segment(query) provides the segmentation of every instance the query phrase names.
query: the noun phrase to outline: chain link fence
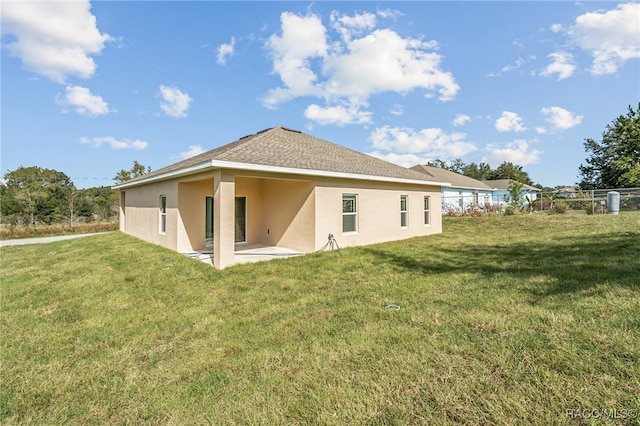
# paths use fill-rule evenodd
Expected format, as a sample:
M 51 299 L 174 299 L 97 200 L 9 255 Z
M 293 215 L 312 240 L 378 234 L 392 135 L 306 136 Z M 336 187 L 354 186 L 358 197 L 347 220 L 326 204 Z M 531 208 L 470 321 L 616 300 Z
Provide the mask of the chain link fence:
M 467 194 L 463 195 L 442 196 L 442 214 L 447 215 L 473 214 L 494 213 L 499 213 L 504 211 L 508 205 L 503 196 L 484 194 Z
M 640 211 L 640 188 L 613 188 L 611 189 L 581 190 L 578 189 L 561 191 L 549 194 L 543 193 L 536 210 L 551 211 L 562 213 L 570 210 L 579 211 L 583 211 L 589 214 L 606 214 L 610 206 L 607 205 L 608 201 L 608 193 L 613 192 L 619 194 L 619 211 Z
M 503 195 L 477 194 L 468 194 L 442 197 L 442 213 L 446 215 L 475 214 L 497 214 L 506 212 L 515 205 L 521 210 L 528 211 L 545 211 L 559 213 L 564 213 L 570 211 L 582 211 L 588 214 L 607 214 L 607 193 L 616 191 L 619 195 L 619 211 L 640 211 L 640 188 L 622 188 L 587 190 L 581 190 L 577 188 L 563 188 L 565 189 L 553 192 L 542 192 L 532 196 L 524 197 L 517 204 Z

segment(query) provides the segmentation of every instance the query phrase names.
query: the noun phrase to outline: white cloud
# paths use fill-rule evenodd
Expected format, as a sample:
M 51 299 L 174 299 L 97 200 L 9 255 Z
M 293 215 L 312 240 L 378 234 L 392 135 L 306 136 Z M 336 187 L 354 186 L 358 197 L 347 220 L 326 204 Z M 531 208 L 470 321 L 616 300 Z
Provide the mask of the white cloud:
M 525 62 L 522 58 L 518 58 L 514 64 L 509 64 L 505 66 L 501 69 L 501 72 L 507 72 L 520 68 Z
M 273 71 L 278 74 L 286 87 L 270 90 L 264 101 L 265 106 L 274 108 L 278 104 L 299 96 L 320 95 L 321 91 L 314 85 L 317 77 L 310 67 L 310 58 L 324 56 L 328 47 L 326 43 L 326 31 L 319 17 L 315 15 L 310 15 L 303 17 L 284 11 L 281 15 L 281 22 L 282 36 L 273 35 L 268 39 L 266 46 L 273 61 Z
M 517 132 L 525 130 L 525 128 L 522 124 L 522 118 L 516 113 L 508 111 L 503 111 L 502 116 L 495 121 L 495 127 L 498 131 L 503 132 L 513 131 Z
M 561 24 L 552 24 L 550 28 L 552 32 L 557 33 L 563 30 L 563 25 Z
M 354 16 L 340 15 L 338 11 L 333 11 L 330 16 L 330 21 L 332 26 L 341 36 L 344 41 L 349 41 L 355 35 L 359 35 L 366 31 L 375 27 L 376 23 L 376 15 L 371 13 L 355 14 Z
M 496 77 L 504 73 L 512 71 L 521 68 L 523 64 L 524 66 L 525 60 L 521 58 L 518 58 L 515 62 L 514 64 L 508 64 L 503 67 L 499 72 L 492 72 L 488 74 L 487 73 L 487 77 Z
M 494 144 L 487 145 L 487 149 L 489 152 L 489 156 L 483 157 L 482 161 L 488 164 L 492 167 L 496 167 L 505 162 L 509 162 L 523 166 L 538 163 L 540 155 L 544 152 L 531 148 L 526 140 L 519 139 L 507 144 L 503 149 Z
M 428 93 L 436 90 L 440 95 L 439 100 L 450 100 L 454 98 L 459 89 L 451 73 L 440 71 L 441 55 L 431 51 L 437 47 L 437 43 L 401 37 L 392 30 L 383 29 L 374 31 L 362 38 L 353 40 L 346 45 L 347 50 L 344 54 L 336 53 L 329 55 L 324 61 L 323 71 L 331 76 L 325 87 L 326 93 L 331 96 L 353 96 L 366 99 L 373 94 L 387 92 L 407 93 L 414 89 L 422 88 Z
M 461 126 L 470 121 L 471 121 L 471 117 L 468 116 L 463 114 L 457 114 L 452 122 L 453 126 Z
M 205 152 L 205 150 L 199 145 L 190 145 L 188 150 L 180 153 L 179 156 L 182 160 L 190 158 Z
M 627 60 L 640 57 L 640 27 L 639 23 L 640 9 L 640 3 L 632 2 L 623 4 L 618 4 L 617 8 L 607 11 L 586 13 L 577 17 L 574 24 L 566 31 L 574 43 L 582 49 L 590 53 L 593 58 L 591 73 L 595 75 L 610 74 L 615 73 Z
M 192 99 L 188 94 L 181 91 L 176 87 L 169 87 L 162 85 L 160 87 L 160 95 L 163 100 L 160 106 L 163 111 L 168 115 L 172 117 L 178 118 L 187 117 L 186 113 L 190 106 Z
M 326 106 L 315 106 L 312 110 L 317 113 L 321 109 L 337 108 L 352 111 L 366 104 L 372 95 L 386 92 L 407 93 L 415 89 L 423 89 L 427 97 L 435 92 L 439 94 L 439 99 L 443 101 L 454 99 L 459 89 L 452 74 L 440 69 L 442 56 L 435 51 L 438 46 L 436 42 L 402 37 L 394 31 L 387 29 L 374 29 L 377 15 L 365 13 L 348 16 L 331 13 L 331 27 L 340 36 L 335 40 L 331 39 L 319 16 L 312 14 L 300 16 L 285 11 L 281 16 L 281 33 L 271 35 L 265 45 L 273 62 L 273 71 L 281 78 L 282 86 L 269 90 L 263 99 L 263 104 L 270 109 L 295 98 L 310 96 L 325 100 Z
M 372 142 L 372 146 L 378 150 L 391 151 L 398 153 L 418 154 L 432 158 L 444 158 L 444 159 L 461 157 L 476 150 L 475 145 L 466 141 L 466 133 L 454 133 L 448 134 L 438 128 L 431 128 L 423 129 L 417 132 L 413 129 L 396 127 L 385 126 L 376 129 L 372 132 L 369 138 Z
M 404 114 L 404 109 L 403 105 L 399 104 L 394 104 L 392 108 L 389 109 L 389 113 L 396 116 L 400 116 Z
M 580 124 L 583 118 L 583 116 L 575 114 L 563 108 L 556 106 L 546 107 L 542 108 L 541 113 L 546 116 L 546 121 L 553 125 L 557 129 L 561 130 L 565 130 L 576 126 Z
M 545 70 L 540 73 L 540 75 L 548 77 L 552 76 L 557 73 L 558 81 L 572 76 L 576 68 L 573 59 L 573 55 L 567 52 L 555 52 L 548 55 L 548 57 L 553 59 L 553 61 Z
M 341 126 L 348 124 L 363 123 L 367 123 L 371 122 L 371 112 L 362 111 L 361 112 L 357 106 L 338 106 L 322 107 L 315 104 L 310 104 L 304 112 L 305 117 L 322 125 L 334 124 Z
M 378 151 L 368 152 L 367 154 L 373 157 L 395 164 L 399 165 L 403 167 L 411 167 L 420 164 L 425 164 L 434 159 L 433 157 L 428 157 L 410 154 L 382 153 Z
M 66 86 L 66 95 L 63 96 L 59 94 L 56 98 L 56 102 L 60 105 L 74 107 L 76 112 L 82 115 L 93 117 L 95 117 L 108 114 L 110 112 L 108 104 L 99 96 L 91 94 L 90 90 L 88 88 L 77 86 Z
M 227 56 L 233 55 L 235 46 L 235 37 L 232 37 L 229 44 L 222 44 L 218 47 L 217 54 L 217 63 L 225 66 Z
M 90 139 L 85 137 L 81 138 L 80 141 L 83 144 L 87 144 L 92 146 L 98 148 L 105 144 L 111 147 L 111 149 L 117 150 L 128 149 L 143 150 L 148 146 L 148 142 L 139 140 L 137 139 L 133 141 L 127 140 L 118 140 L 110 136 L 103 137 L 95 137 Z
M 538 134 L 543 134 L 547 133 L 547 129 L 541 126 L 537 127 L 535 128 L 537 129 L 535 129 Z
M 403 16 L 403 13 L 397 10 L 387 9 L 383 9 L 385 10 L 377 10 L 377 15 L 383 18 L 388 19 L 388 18 L 395 19 L 401 16 Z
M 1 19 L 2 35 L 9 34 L 13 36 L 5 45 L 12 54 L 20 58 L 26 68 L 62 84 L 71 75 L 89 79 L 95 73 L 96 65 L 91 56 L 99 54 L 105 43 L 113 39 L 107 34 L 101 34 L 97 27 L 95 16 L 91 14 L 89 0 L 63 2 L 59 1 L 1 1 Z

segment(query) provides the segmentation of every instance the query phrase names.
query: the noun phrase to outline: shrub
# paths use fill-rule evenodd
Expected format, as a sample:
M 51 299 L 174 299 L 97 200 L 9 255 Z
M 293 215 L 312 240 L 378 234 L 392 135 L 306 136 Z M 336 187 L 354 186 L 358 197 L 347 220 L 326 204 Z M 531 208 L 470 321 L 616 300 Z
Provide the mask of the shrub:
M 551 211 L 552 214 L 563 214 L 567 212 L 567 208 L 565 204 L 563 204 L 557 203 L 553 208 Z

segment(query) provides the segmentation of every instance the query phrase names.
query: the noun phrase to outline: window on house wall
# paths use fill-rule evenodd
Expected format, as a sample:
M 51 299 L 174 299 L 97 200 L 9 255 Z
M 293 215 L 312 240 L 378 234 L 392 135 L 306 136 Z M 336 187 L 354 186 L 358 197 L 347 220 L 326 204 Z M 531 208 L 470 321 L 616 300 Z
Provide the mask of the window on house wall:
M 425 196 L 424 199 L 424 224 L 429 226 L 430 222 L 430 196 Z
M 352 232 L 357 232 L 357 195 L 344 194 L 342 198 L 343 231 L 343 233 Z
M 159 232 L 163 235 L 166 231 L 166 205 L 167 207 L 166 195 L 161 195 L 160 198 L 160 209 Z
M 407 209 L 407 196 L 403 194 L 400 198 L 400 223 L 401 227 L 407 227 L 408 225 L 407 214 L 408 216 Z

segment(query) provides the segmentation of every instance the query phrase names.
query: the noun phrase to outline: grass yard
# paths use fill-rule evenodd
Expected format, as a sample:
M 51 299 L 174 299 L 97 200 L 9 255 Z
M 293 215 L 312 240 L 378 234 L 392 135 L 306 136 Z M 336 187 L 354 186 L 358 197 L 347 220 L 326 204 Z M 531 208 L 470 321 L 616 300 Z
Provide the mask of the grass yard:
M 554 216 L 544 215 L 445 219 L 442 235 L 216 270 L 206 265 L 117 232 L 50 244 L 1 248 L 1 371 L 0 422 L 5 425 L 20 424 L 265 424 L 389 425 L 420 424 L 639 424 L 640 394 L 640 214 L 622 214 L 618 216 Z

